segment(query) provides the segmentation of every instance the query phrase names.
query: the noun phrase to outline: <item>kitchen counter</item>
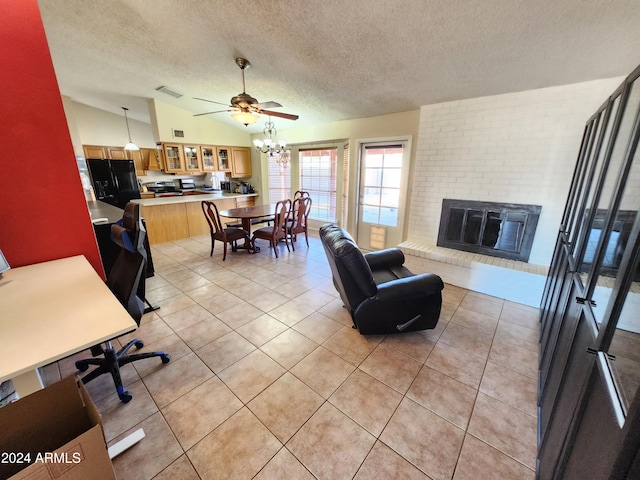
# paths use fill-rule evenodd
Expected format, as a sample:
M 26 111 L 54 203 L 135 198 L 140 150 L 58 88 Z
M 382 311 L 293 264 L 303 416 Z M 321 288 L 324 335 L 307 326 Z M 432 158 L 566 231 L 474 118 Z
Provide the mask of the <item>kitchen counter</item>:
M 102 201 L 87 201 L 87 203 L 91 217 L 92 222 L 97 223 L 113 224 L 122 218 L 124 210 L 120 208 Z M 96 221 L 101 220 L 103 221 Z
M 242 199 L 260 196 L 257 193 L 249 194 L 225 193 L 215 193 L 195 194 L 167 197 L 163 197 L 143 199 L 135 199 L 131 201 L 144 206 L 171 205 L 185 203 L 220 200 L 227 199 Z

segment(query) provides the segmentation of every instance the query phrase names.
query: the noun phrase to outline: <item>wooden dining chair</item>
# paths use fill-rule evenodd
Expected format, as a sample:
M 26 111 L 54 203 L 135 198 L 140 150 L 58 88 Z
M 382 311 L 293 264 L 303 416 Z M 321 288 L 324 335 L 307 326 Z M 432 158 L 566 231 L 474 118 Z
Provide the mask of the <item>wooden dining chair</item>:
M 299 198 L 304 197 L 310 197 L 310 193 L 307 191 L 306 191 L 299 190 L 294 193 L 293 201 L 294 201 Z
M 243 229 L 234 227 L 223 227 L 217 207 L 214 202 L 208 201 L 202 201 L 201 206 L 210 228 L 211 240 L 211 247 L 210 256 L 213 255 L 215 240 L 222 241 L 224 246 L 223 255 L 223 262 L 226 258 L 227 250 L 227 243 L 232 244 L 232 251 L 237 251 L 237 240 L 244 240 L 250 243 L 249 232 Z
M 254 251 L 255 251 L 255 242 L 257 238 L 269 240 L 277 259 L 278 257 L 278 253 L 277 246 L 279 241 L 284 239 L 288 251 L 290 251 L 286 231 L 286 227 L 291 207 L 291 200 L 278 201 L 275 206 L 274 219 L 274 225 L 271 227 L 265 227 L 255 230 L 251 240 Z
M 310 196 L 301 196 L 293 201 L 291 213 L 285 228 L 287 238 L 291 240 L 293 251 L 295 251 L 295 243 L 297 240 L 297 234 L 304 233 L 307 246 L 309 246 L 308 237 L 308 218 L 312 202 Z

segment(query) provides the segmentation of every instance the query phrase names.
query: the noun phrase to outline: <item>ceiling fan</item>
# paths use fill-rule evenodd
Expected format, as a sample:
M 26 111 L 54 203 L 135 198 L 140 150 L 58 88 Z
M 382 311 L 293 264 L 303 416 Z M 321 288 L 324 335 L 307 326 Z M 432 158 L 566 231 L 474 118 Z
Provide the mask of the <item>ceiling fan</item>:
M 202 98 L 194 97 L 194 99 L 227 106 L 231 108 L 229 109 L 196 114 L 193 116 L 200 116 L 224 112 L 233 112 L 232 117 L 245 125 L 253 123 L 259 119 L 258 113 L 291 120 L 297 120 L 300 116 L 264 109 L 282 107 L 279 103 L 272 101 L 259 103 L 257 99 L 246 93 L 244 71 L 250 66 L 250 62 L 243 58 L 239 57 L 235 59 L 242 72 L 243 92 L 233 97 L 230 101 L 230 105 Z

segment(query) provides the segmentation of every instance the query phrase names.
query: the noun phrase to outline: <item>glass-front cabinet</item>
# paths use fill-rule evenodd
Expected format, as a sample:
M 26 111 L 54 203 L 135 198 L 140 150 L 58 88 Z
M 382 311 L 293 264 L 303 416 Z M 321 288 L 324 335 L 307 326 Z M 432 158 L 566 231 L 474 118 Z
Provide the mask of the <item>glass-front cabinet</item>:
M 185 168 L 187 172 L 194 173 L 200 173 L 202 170 L 200 152 L 200 147 L 196 145 L 183 145 Z
M 202 167 L 202 171 L 206 172 L 217 171 L 216 164 L 216 147 L 212 146 L 200 146 L 201 153 Z
M 185 171 L 184 164 L 183 151 L 181 145 L 173 144 L 163 144 L 164 149 L 165 165 L 165 171 L 169 173 L 176 173 Z
M 217 147 L 217 162 L 218 160 L 217 166 L 218 171 L 222 171 L 229 172 L 231 171 L 230 158 L 229 159 L 230 149 L 227 147 Z

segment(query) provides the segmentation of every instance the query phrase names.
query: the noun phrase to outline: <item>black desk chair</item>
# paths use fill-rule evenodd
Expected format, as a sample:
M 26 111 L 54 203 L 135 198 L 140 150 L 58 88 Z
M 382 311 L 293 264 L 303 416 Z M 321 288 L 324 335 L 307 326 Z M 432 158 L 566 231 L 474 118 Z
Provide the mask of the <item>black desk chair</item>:
M 120 302 L 139 326 L 145 309 L 144 303 L 141 299 L 145 298 L 145 283 L 146 251 L 144 247 L 146 232 L 140 218 L 140 205 L 129 203 L 125 208 L 121 226 L 116 224 L 112 225 L 112 234 L 111 239 L 121 248 L 120 252 L 107 277 L 107 285 Z M 99 366 L 81 379 L 85 384 L 103 374 L 110 372 L 120 399 L 123 403 L 129 402 L 133 396 L 123 387 L 120 372 L 120 367 L 134 361 L 154 357 L 160 357 L 164 365 L 170 361 L 171 355 L 164 352 L 150 352 L 127 355 L 128 351 L 135 345 L 137 349 L 141 349 L 145 344 L 136 337 L 116 352 L 109 340 L 104 346 L 100 345 L 91 348 L 91 352 L 94 357 L 104 355 L 104 357 L 87 359 L 76 361 L 76 368 L 82 372 L 86 371 L 91 364 Z

